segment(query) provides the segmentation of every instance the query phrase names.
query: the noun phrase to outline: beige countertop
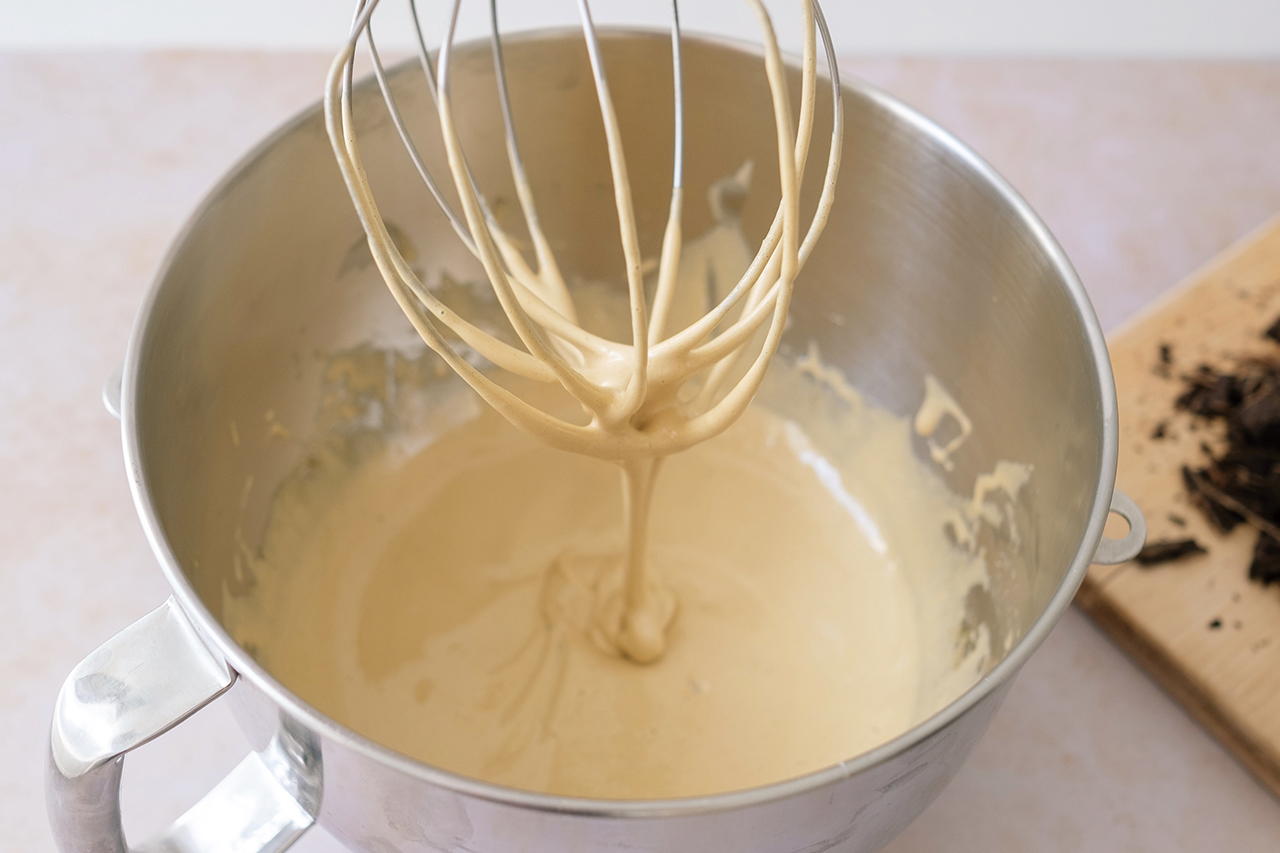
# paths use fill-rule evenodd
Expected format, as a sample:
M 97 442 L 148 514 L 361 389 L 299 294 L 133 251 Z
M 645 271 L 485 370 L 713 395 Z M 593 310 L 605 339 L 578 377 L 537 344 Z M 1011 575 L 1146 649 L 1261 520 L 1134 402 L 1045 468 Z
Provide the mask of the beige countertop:
M 0 54 L 0 407 L 0 752 L 0 850 L 52 851 L 41 793 L 46 730 L 54 697 L 65 674 L 93 647 L 164 600 L 168 592 L 135 517 L 123 469 L 118 425 L 99 403 L 103 380 L 121 361 L 131 321 L 152 269 L 189 211 L 222 172 L 263 135 L 319 95 L 328 58 L 312 54 Z M 845 67 L 898 95 L 959 135 L 1010 179 L 1048 223 L 1077 267 L 1105 328 L 1111 328 L 1280 208 L 1280 63 L 853 59 Z M 1280 806 L 1074 608 L 1028 664 L 974 755 L 938 801 L 887 849 L 893 853 L 1048 853 L 1059 851 L 1273 851 L 1280 848 Z M 159 828 L 214 784 L 248 749 L 227 711 L 216 704 L 131 758 L 125 776 L 126 825 L 134 839 Z M 316 853 L 339 845 L 314 830 L 295 849 Z

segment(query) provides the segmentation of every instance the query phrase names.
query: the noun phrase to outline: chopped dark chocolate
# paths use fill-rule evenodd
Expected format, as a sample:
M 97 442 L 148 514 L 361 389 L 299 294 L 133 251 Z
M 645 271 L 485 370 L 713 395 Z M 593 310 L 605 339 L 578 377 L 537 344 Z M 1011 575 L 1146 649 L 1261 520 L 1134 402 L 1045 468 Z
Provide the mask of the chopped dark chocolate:
M 1170 344 L 1166 343 L 1161 343 L 1159 346 L 1159 354 L 1160 362 L 1165 365 L 1169 365 L 1172 364 L 1172 348 Z M 1276 341 L 1280 341 L 1280 337 L 1278 337 Z M 1280 321 L 1278 321 L 1278 325 L 1280 325 Z
M 1166 437 L 1169 424 L 1168 420 L 1162 420 L 1155 425 L 1150 437 L 1154 440 L 1160 440 Z
M 1183 466 L 1181 476 L 1192 505 L 1196 506 L 1214 528 L 1226 534 L 1243 522 L 1260 531 L 1248 576 L 1265 585 L 1280 583 L 1280 357 L 1241 359 L 1229 373 L 1207 364 L 1200 364 L 1194 372 L 1183 376 L 1185 386 L 1174 406 L 1206 420 L 1225 422 L 1227 447 L 1220 454 L 1206 442 L 1199 443 L 1207 462 L 1201 467 Z M 1138 556 L 1139 563 L 1164 562 L 1163 558 L 1144 562 L 1143 555 L 1154 548 L 1153 556 L 1169 552 L 1171 560 L 1201 550 L 1192 539 L 1153 543 Z M 1280 317 L 1264 332 L 1264 336 L 1280 344 Z M 1152 438 L 1167 436 L 1166 422 L 1162 420 Z M 1180 553 L 1176 546 L 1186 541 L 1196 546 Z M 1209 627 L 1221 627 L 1219 619 Z
M 1220 618 L 1216 618 L 1208 623 L 1209 629 L 1217 630 L 1222 628 L 1222 621 Z
M 1148 566 L 1176 560 L 1194 554 L 1204 554 L 1208 551 L 1193 538 L 1176 540 L 1161 540 L 1147 543 L 1134 559 L 1141 565 Z

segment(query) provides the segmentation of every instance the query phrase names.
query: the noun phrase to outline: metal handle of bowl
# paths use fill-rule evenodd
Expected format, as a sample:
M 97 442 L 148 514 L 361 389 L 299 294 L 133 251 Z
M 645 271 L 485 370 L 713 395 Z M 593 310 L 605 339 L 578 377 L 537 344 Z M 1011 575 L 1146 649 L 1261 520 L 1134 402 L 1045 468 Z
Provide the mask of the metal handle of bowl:
M 46 801 L 55 842 L 63 853 L 128 853 L 121 822 L 119 794 L 124 754 L 175 726 L 230 688 L 236 677 L 223 660 L 209 651 L 172 597 L 163 605 L 129 626 L 83 660 L 66 679 L 57 698 L 52 723 L 46 772 Z M 215 788 L 160 835 L 132 849 L 137 853 L 198 853 L 202 851 L 234 851 L 238 853 L 274 853 L 288 847 L 313 823 L 318 797 L 311 803 L 284 788 L 270 767 L 270 747 L 265 754 L 251 753 Z
M 1144 546 L 1146 539 L 1146 525 L 1142 512 L 1128 496 L 1117 490 L 1113 492 L 1110 508 L 1110 512 L 1115 513 L 1125 519 L 1129 525 L 1129 532 L 1121 539 L 1109 539 L 1104 536 L 1099 542 L 1092 563 L 1111 565 L 1125 562 L 1132 559 Z

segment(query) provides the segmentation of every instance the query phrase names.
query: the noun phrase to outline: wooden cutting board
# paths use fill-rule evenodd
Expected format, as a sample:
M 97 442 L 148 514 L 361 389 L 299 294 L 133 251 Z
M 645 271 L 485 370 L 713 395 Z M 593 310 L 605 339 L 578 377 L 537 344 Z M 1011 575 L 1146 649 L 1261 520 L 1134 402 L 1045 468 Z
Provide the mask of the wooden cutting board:
M 1238 357 L 1253 354 L 1280 355 L 1280 346 L 1261 335 L 1280 315 L 1280 220 L 1279 216 L 1231 248 L 1111 336 L 1109 346 L 1118 394 L 1120 443 L 1117 485 L 1145 512 L 1149 541 L 1195 537 L 1209 552 L 1147 568 L 1132 563 L 1091 567 L 1075 601 L 1268 787 L 1280 797 L 1280 586 L 1265 587 L 1246 578 L 1257 533 L 1245 524 L 1223 537 L 1212 530 L 1186 497 L 1181 480 L 1181 465 L 1204 466 L 1203 441 L 1220 450 L 1223 432 L 1173 408 L 1185 385 L 1179 378 L 1203 363 L 1227 367 Z M 1168 346 L 1171 364 L 1161 364 L 1161 345 Z M 1152 436 L 1163 422 L 1165 437 Z

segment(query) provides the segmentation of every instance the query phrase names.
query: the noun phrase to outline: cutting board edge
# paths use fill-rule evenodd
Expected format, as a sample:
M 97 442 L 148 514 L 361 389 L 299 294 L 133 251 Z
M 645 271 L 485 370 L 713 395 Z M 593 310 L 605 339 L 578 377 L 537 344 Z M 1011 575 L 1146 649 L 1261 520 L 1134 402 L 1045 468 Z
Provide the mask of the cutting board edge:
M 1258 744 L 1244 734 L 1243 729 L 1217 707 L 1205 690 L 1177 666 L 1171 657 L 1148 636 L 1124 618 L 1107 595 L 1103 585 L 1086 577 L 1073 601 L 1146 673 L 1240 762 L 1276 797 L 1280 800 L 1280 763 Z

